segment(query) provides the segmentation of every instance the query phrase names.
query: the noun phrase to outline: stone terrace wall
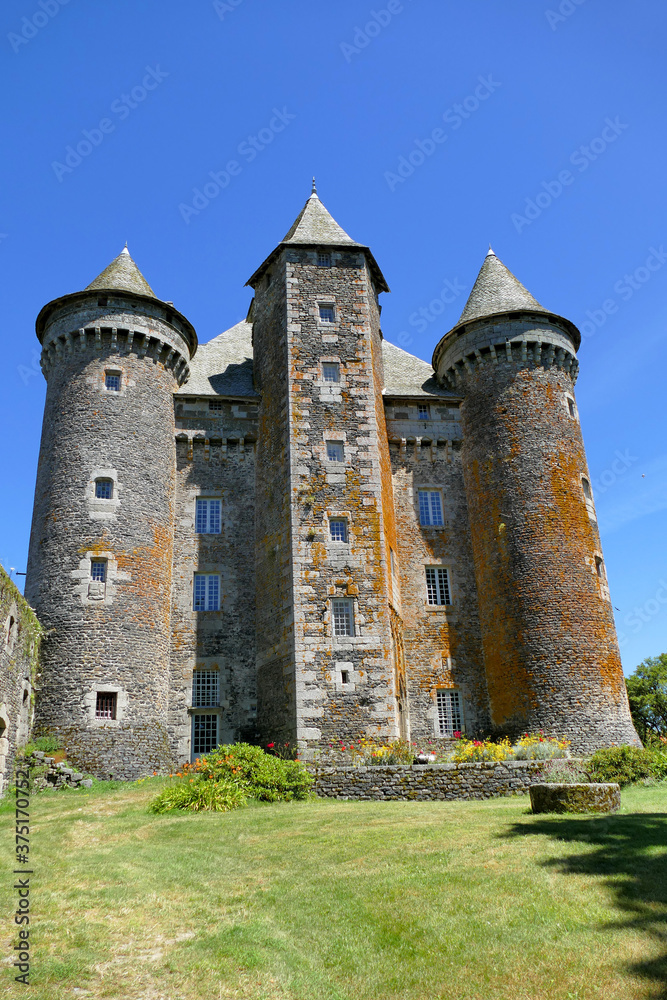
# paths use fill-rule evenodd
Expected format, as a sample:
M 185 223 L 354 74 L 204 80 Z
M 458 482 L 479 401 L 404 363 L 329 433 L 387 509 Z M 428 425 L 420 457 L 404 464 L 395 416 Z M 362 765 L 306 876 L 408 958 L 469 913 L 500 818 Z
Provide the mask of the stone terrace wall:
M 480 799 L 527 792 L 530 786 L 540 782 L 541 761 L 482 762 L 469 764 L 406 765 L 357 767 L 347 766 L 309 767 L 315 779 L 312 790 L 320 797 L 367 800 L 433 800 Z

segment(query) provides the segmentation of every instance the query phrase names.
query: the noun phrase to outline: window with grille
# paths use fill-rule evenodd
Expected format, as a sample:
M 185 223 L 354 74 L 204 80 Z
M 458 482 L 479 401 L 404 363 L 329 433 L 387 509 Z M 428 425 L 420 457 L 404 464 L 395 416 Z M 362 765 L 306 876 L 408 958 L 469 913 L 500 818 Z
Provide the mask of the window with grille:
M 117 701 L 117 694 L 108 692 L 97 692 L 96 697 L 96 702 L 95 717 L 105 719 L 116 719 Z
M 113 481 L 108 479 L 97 479 L 95 482 L 95 497 L 99 499 L 111 499 L 113 496 Z
M 208 407 L 210 411 L 214 411 L 218 412 L 223 410 L 223 405 L 221 401 L 209 401 Z
M 330 529 L 330 536 L 332 541 L 347 542 L 348 538 L 347 531 L 347 523 L 346 519 L 331 519 L 329 523 Z
M 436 525 L 434 526 L 443 525 L 443 514 L 442 497 L 439 490 L 419 490 L 418 493 L 420 524 L 423 526 Z
M 323 304 L 319 306 L 319 318 L 322 323 L 334 323 L 335 319 L 334 304 Z
M 220 608 L 220 576 L 217 574 L 201 574 L 199 573 L 194 575 L 194 594 L 193 609 L 196 611 L 218 611 Z
M 348 599 L 333 599 L 332 604 L 333 632 L 335 636 L 354 636 L 354 617 L 352 601 Z
M 420 404 L 418 407 L 418 418 L 421 420 L 430 420 L 430 408 L 428 404 L 422 405 Z
M 106 581 L 107 569 L 107 560 L 91 560 L 91 577 L 92 581 L 104 583 Z
M 119 392 L 121 387 L 121 374 L 116 372 L 105 372 L 105 388 L 110 391 Z
M 193 737 L 192 742 L 193 756 L 205 754 L 215 749 L 218 743 L 218 714 L 195 714 L 193 717 Z
M 448 605 L 451 603 L 448 570 L 442 567 L 426 567 L 427 601 L 428 605 Z
M 340 382 L 340 368 L 339 363 L 327 362 L 322 364 L 323 372 L 323 380 L 326 382 L 336 383 Z
M 210 707 L 218 704 L 219 696 L 219 673 L 217 670 L 200 669 L 193 671 L 192 703 L 193 707 Z
M 455 732 L 463 732 L 463 715 L 460 694 L 457 690 L 438 689 L 436 693 L 437 701 L 437 719 L 439 735 L 452 737 Z
M 323 267 L 331 267 L 331 254 L 328 252 L 323 252 L 319 251 L 317 255 L 317 262 L 318 266 Z
M 221 499 L 212 499 L 196 498 L 195 526 L 195 532 L 207 534 L 212 533 L 216 534 L 221 532 Z
M 327 441 L 326 445 L 327 449 L 327 460 L 335 462 L 344 462 L 344 443 L 341 441 Z

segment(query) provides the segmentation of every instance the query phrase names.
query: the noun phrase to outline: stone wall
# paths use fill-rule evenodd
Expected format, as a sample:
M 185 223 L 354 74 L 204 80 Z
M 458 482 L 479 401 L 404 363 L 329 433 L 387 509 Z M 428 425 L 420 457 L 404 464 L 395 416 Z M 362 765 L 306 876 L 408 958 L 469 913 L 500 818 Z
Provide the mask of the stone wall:
M 32 719 L 34 691 L 42 630 L 35 614 L 2 567 L 0 567 L 0 794 L 11 775 L 17 749 L 27 742 Z
M 375 800 L 419 800 L 484 799 L 496 796 L 526 793 L 531 785 L 541 781 L 541 764 L 537 761 L 509 761 L 501 763 L 483 762 L 468 764 L 405 765 L 356 767 L 348 766 L 313 766 L 309 768 L 314 777 L 313 791 L 319 796 L 344 799 Z

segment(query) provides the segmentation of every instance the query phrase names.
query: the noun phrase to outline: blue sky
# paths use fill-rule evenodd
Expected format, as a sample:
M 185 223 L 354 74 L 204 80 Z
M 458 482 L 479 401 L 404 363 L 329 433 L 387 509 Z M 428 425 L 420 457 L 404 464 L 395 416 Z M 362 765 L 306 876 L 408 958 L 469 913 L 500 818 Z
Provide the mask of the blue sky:
M 436 342 L 456 321 L 489 244 L 541 303 L 583 327 L 578 398 L 626 673 L 645 657 L 667 651 L 667 453 L 664 397 L 667 305 L 667 225 L 665 64 L 667 8 L 660 0 L 474 0 L 399 0 L 315 2 L 311 0 L 201 0 L 195 3 L 80 0 L 13 0 L 0 11 L 0 59 L 4 149 L 1 170 L 0 253 L 4 280 L 0 401 L 4 448 L 0 494 L 0 560 L 6 568 L 25 569 L 45 385 L 37 365 L 34 319 L 44 302 L 87 285 L 128 242 L 133 256 L 160 298 L 173 300 L 206 342 L 245 315 L 251 294 L 243 284 L 290 226 L 309 193 L 312 173 L 324 204 L 353 238 L 370 245 L 393 291 L 383 297 L 384 336 L 428 361 Z

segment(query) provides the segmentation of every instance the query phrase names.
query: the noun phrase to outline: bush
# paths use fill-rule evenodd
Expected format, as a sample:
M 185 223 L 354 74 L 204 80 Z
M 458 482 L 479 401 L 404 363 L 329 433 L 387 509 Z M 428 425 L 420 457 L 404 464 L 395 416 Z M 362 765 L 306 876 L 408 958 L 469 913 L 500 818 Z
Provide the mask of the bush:
M 569 756 L 570 741 L 564 738 L 552 737 L 545 736 L 542 732 L 524 734 L 513 747 L 513 757 L 517 760 L 545 760 L 557 758 L 565 758 Z
M 164 789 L 150 804 L 149 812 L 160 814 L 175 810 L 204 811 L 214 811 L 225 812 L 247 805 L 247 793 L 237 784 L 229 782 L 207 780 L 199 778 L 181 781 Z
M 566 784 L 577 783 L 587 783 L 591 781 L 591 777 L 582 764 L 572 761 L 561 759 L 553 759 L 545 762 L 540 774 L 540 780 L 545 783 L 562 783 Z
M 194 771 L 203 778 L 212 781 L 224 781 L 233 783 L 245 790 L 250 797 L 265 801 L 281 801 L 302 800 L 308 798 L 313 779 L 300 761 L 283 759 L 268 753 L 259 747 L 244 743 L 220 746 L 210 753 L 199 758 L 193 766 Z
M 42 736 L 30 740 L 22 749 L 24 754 L 27 755 L 35 751 L 43 752 L 48 754 L 59 751 L 62 747 L 60 739 L 56 736 Z
M 497 742 L 489 740 L 480 741 L 476 739 L 472 741 L 461 735 L 458 739 L 457 744 L 450 756 L 451 761 L 457 763 L 468 763 L 480 761 L 490 761 L 499 762 L 511 758 L 513 754 L 512 748 L 508 739 L 502 739 Z
M 667 756 L 650 748 L 642 748 L 623 745 L 621 746 L 601 749 L 595 752 L 587 762 L 592 781 L 603 782 L 618 782 L 621 786 L 647 778 L 667 778 Z

